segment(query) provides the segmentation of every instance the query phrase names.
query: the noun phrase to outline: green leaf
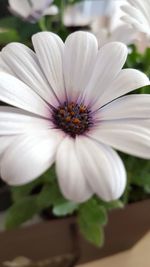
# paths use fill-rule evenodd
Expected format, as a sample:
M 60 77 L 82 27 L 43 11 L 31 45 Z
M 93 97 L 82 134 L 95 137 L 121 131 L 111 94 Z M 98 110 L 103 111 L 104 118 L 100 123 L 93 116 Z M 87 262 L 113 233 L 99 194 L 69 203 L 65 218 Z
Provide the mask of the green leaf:
M 68 0 L 68 4 L 74 4 L 78 2 L 81 2 L 83 0 Z
M 104 232 L 102 227 L 98 224 L 91 224 L 87 221 L 82 218 L 82 220 L 80 217 L 79 224 L 81 233 L 82 233 L 85 238 L 86 239 L 93 244 L 100 247 L 103 246 L 104 242 Z
M 53 182 L 54 183 L 44 185 L 40 193 L 38 194 L 37 199 L 37 204 L 40 209 L 45 209 L 50 207 L 53 206 L 61 205 L 61 204 L 66 202 L 66 201 L 62 195 L 59 189 L 59 187 L 57 183 L 57 181 Z
M 43 179 L 44 183 L 50 183 L 50 184 L 54 182 L 57 178 L 57 176 L 55 170 L 55 165 L 53 165 L 48 171 L 44 173 L 41 177 Z
M 18 26 L 18 18 L 11 16 L 10 16 L 0 19 L 0 27 L 3 28 L 16 29 Z
M 59 205 L 56 205 L 53 209 L 53 214 L 57 216 L 63 216 L 72 214 L 76 209 L 77 211 L 78 206 L 79 205 L 72 202 L 68 201 Z
M 96 199 L 92 198 L 90 200 L 84 203 L 79 206 L 78 220 L 81 233 L 82 233 L 87 240 L 98 246 L 102 246 L 104 241 L 104 235 L 102 226 L 106 224 L 107 222 L 107 216 L 106 209 L 98 203 Z
M 36 197 L 32 196 L 28 197 L 26 197 L 22 199 L 16 203 L 11 206 L 8 211 L 6 216 L 6 220 L 5 223 L 6 229 L 12 229 L 20 225 L 26 221 L 30 219 L 38 212 L 38 208 L 36 202 Z
M 84 203 L 79 206 L 79 210 L 80 216 L 81 216 L 86 219 L 89 223 L 93 223 L 93 224 L 97 223 L 103 225 L 105 225 L 107 222 L 107 216 L 106 209 L 102 206 L 93 198 L 88 201 Z
M 128 175 L 130 179 L 131 184 L 134 184 L 140 186 L 150 186 L 150 161 L 145 160 L 141 159 L 139 159 L 132 157 L 128 157 L 128 159 L 126 161 L 126 166 L 128 171 Z
M 63 1 L 65 5 L 70 4 L 75 4 L 77 2 L 84 1 L 82 0 L 54 0 L 54 4 L 61 8 L 61 2 Z
M 44 184 L 49 184 L 51 185 L 56 179 L 56 175 L 54 166 L 52 167 L 40 177 L 33 181 L 29 183 L 22 186 L 16 186 L 11 187 L 12 197 L 13 201 L 16 202 L 22 198 L 24 198 L 26 196 L 30 195 L 33 190 L 38 186 L 42 186 Z
M 116 200 L 108 202 L 102 201 L 103 200 L 98 200 L 99 204 L 106 208 L 108 210 L 116 209 L 123 208 L 124 207 L 124 203 L 120 200 Z
M 50 207 L 51 205 L 52 207 L 53 201 L 53 194 L 50 193 L 52 193 L 52 189 L 50 185 L 44 185 L 41 191 L 37 196 L 37 205 L 39 208 L 39 210 L 42 210 Z
M 128 175 L 128 183 L 123 198 L 123 202 L 125 199 L 125 203 L 139 201 L 145 199 L 149 197 L 149 193 L 146 189 L 150 184 L 150 161 L 145 160 L 123 154 L 122 153 L 123 160 L 124 158 L 124 163 L 125 163 Z
M 150 186 L 150 174 L 146 174 L 146 173 L 142 176 L 133 177 L 132 182 L 137 185 L 142 186 Z
M 50 183 L 45 184 L 40 192 L 37 197 L 37 204 L 38 206 L 41 210 L 44 209 L 51 207 L 53 207 L 53 214 L 57 216 L 64 216 L 68 214 L 71 214 L 77 209 L 78 205 L 69 201 L 66 201 L 66 200 L 63 196 L 60 191 L 59 186 L 57 182 L 55 170 L 53 167 L 50 171 L 51 180 L 50 178 L 49 180 L 49 175 L 47 172 L 43 177 L 44 181 Z
M 0 43 L 2 44 L 6 44 L 10 42 L 16 42 L 20 41 L 20 38 L 18 32 L 16 30 L 8 29 L 3 30 L 5 31 L 0 30 Z
M 9 16 L 0 20 L 0 27 L 2 28 L 6 28 L 10 29 L 15 30 L 18 32 L 20 39 L 23 43 L 28 43 L 26 44 L 31 45 L 30 40 L 31 36 L 39 31 L 39 26 L 36 24 L 38 23 L 32 24 L 25 21 L 21 21 L 23 20 L 19 18 L 14 16 Z
M 29 183 L 22 186 L 16 186 L 11 187 L 12 197 L 13 201 L 16 202 L 20 201 L 23 198 L 29 195 L 35 187 L 41 184 L 42 184 L 42 178 L 39 178 L 34 181 Z
M 142 90 L 140 90 L 142 94 L 150 94 L 150 86 L 146 86 L 142 88 L 140 89 Z

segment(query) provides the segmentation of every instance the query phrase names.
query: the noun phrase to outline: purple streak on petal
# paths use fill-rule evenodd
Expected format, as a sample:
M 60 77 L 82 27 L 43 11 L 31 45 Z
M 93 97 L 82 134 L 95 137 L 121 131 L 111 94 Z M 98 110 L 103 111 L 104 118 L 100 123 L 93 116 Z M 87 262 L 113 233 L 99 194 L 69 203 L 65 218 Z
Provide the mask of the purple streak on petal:
M 36 23 L 43 15 L 45 8 L 46 10 L 51 3 L 52 5 L 53 0 L 45 0 L 44 4 L 43 5 L 42 7 L 41 5 L 41 9 L 37 10 L 33 10 L 33 12 L 26 18 L 25 19 L 25 20 L 30 22 L 31 23 Z
M 32 12 L 33 7 L 31 10 L 31 13 L 26 17 L 20 15 L 19 13 L 12 9 L 10 8 L 12 7 L 8 6 L 8 10 L 14 15 L 20 18 L 25 21 L 32 23 L 36 23 L 43 15 L 45 9 L 48 8 L 49 5 L 52 4 L 53 0 L 45 0 L 44 4 L 42 5 L 40 10 L 33 10 Z
M 35 23 L 41 18 L 43 14 L 43 10 L 39 10 L 37 11 L 33 11 L 29 16 L 25 18 L 25 20 L 31 23 Z

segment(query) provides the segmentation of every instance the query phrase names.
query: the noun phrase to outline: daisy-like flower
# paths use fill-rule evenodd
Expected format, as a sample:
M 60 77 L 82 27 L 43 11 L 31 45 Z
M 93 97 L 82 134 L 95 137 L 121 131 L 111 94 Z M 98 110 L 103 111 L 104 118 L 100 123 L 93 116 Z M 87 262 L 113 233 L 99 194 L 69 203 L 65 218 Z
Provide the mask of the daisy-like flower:
M 55 15 L 58 13 L 58 9 L 57 6 L 53 5 L 51 5 L 53 1 L 54 0 L 9 0 L 9 9 L 11 12 L 12 13 L 20 17 L 24 20 L 33 23 L 37 22 L 40 18 L 46 15 Z
M 122 17 L 123 13 L 121 9 L 121 6 L 126 3 L 126 0 L 121 0 L 123 1 L 114 1 L 114 8 L 113 12 L 110 13 L 109 16 L 104 14 L 103 16 L 97 18 L 92 22 L 91 26 L 91 30 L 96 36 L 98 40 L 99 46 L 101 46 L 109 42 L 116 41 L 122 42 L 126 44 L 127 45 L 132 44 L 134 43 L 136 38 L 137 38 L 137 34 L 135 30 L 127 23 L 124 23 L 120 18 Z
M 126 5 L 122 5 L 121 9 L 125 12 L 125 14 L 122 18 L 122 20 L 123 20 L 129 24 L 140 33 L 137 39 L 137 43 L 139 50 L 139 51 L 143 52 L 147 47 L 150 47 L 150 15 L 149 17 L 150 11 L 150 0 L 127 0 L 127 4 Z
M 124 44 L 115 42 L 107 44 L 99 50 L 95 36 L 87 32 L 76 32 L 68 36 L 64 44 L 55 33 L 44 32 L 33 35 L 34 52 L 22 44 L 12 43 L 6 46 L 0 54 L 0 65 L 2 70 L 0 74 L 0 100 L 14 107 L 0 106 L 0 172 L 2 179 L 11 185 L 20 185 L 31 181 L 41 175 L 55 162 L 59 185 L 63 194 L 66 198 L 75 202 L 82 202 L 90 198 L 92 194 L 96 194 L 103 199 L 107 201 L 119 198 L 122 194 L 126 185 L 126 173 L 123 162 L 113 148 L 117 149 L 130 154 L 148 159 L 150 158 L 150 95 L 131 95 L 121 96 L 143 86 L 149 85 L 149 81 L 145 74 L 133 69 L 122 69 L 126 59 L 128 50 Z

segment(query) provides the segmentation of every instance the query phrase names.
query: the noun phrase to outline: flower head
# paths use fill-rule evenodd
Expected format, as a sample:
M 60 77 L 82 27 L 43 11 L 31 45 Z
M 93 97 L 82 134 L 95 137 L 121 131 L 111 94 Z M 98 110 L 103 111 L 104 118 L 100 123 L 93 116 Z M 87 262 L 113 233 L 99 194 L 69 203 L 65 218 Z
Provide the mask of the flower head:
M 122 5 L 121 9 L 125 12 L 125 15 L 121 18 L 130 25 L 140 33 L 137 39 L 137 44 L 139 48 L 139 50 L 143 52 L 145 49 L 145 48 L 150 46 L 150 15 L 149 17 L 150 11 L 150 0 L 127 0 L 127 4 L 126 5 Z
M 0 106 L 0 170 L 1 176 L 8 184 L 17 185 L 26 183 L 41 175 L 55 162 L 58 179 L 61 190 L 66 198 L 76 202 L 82 202 L 88 199 L 94 193 L 107 201 L 119 198 L 125 189 L 126 181 L 126 173 L 122 160 L 113 148 L 144 158 L 150 159 L 150 95 L 131 95 L 121 96 L 143 86 L 149 85 L 149 81 L 145 74 L 133 69 L 122 69 L 127 56 L 127 49 L 124 44 L 115 42 L 107 44 L 98 50 L 97 40 L 93 35 L 87 32 L 76 32 L 68 36 L 64 44 L 56 34 L 45 32 L 33 35 L 34 52 L 22 44 L 14 43 L 7 45 L 0 54 L 0 65 L 3 70 L 0 74 L 0 100 L 15 107 Z
M 101 46 L 109 42 L 116 41 L 125 43 L 126 45 L 133 44 L 135 41 L 137 33 L 136 32 L 128 23 L 124 23 L 120 18 L 122 17 L 123 13 L 122 9 L 121 11 L 121 7 L 125 2 L 125 0 L 121 0 L 123 1 L 115 1 L 113 2 L 114 6 L 114 10 L 109 15 L 109 16 L 104 14 L 104 15 L 93 20 L 92 24 L 91 25 L 91 30 L 96 36 L 98 40 L 99 46 Z
M 53 0 L 13 0 L 9 0 L 9 10 L 14 14 L 29 22 L 34 23 L 40 19 L 42 17 L 46 15 L 56 15 L 58 12 L 58 8 L 54 5 L 52 5 L 49 7 L 50 4 L 52 4 Z

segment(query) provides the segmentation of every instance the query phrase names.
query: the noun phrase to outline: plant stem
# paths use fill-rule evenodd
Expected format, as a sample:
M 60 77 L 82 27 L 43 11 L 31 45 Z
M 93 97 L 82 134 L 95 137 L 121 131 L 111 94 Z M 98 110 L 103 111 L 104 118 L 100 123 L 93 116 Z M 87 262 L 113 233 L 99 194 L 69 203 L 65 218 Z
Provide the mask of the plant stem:
M 60 13 L 60 21 L 61 29 L 65 28 L 64 27 L 63 20 L 64 15 L 65 5 L 66 4 L 65 1 L 67 0 L 61 0 Z
M 46 22 L 46 18 L 44 17 L 42 17 L 39 21 L 38 23 L 41 30 L 42 31 L 47 31 Z

